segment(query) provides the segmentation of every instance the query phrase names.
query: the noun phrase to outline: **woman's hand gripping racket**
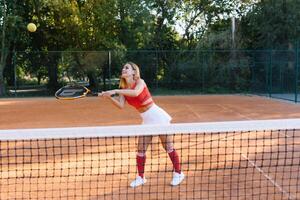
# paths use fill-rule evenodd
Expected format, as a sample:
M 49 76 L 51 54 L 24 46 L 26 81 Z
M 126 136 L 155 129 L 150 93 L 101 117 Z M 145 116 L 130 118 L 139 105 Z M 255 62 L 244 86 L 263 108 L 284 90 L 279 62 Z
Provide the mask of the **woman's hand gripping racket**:
M 57 99 L 64 100 L 72 100 L 85 97 L 88 96 L 98 96 L 98 93 L 91 92 L 89 89 L 83 86 L 77 85 L 68 85 L 61 88 L 57 91 L 56 90 L 55 96 Z

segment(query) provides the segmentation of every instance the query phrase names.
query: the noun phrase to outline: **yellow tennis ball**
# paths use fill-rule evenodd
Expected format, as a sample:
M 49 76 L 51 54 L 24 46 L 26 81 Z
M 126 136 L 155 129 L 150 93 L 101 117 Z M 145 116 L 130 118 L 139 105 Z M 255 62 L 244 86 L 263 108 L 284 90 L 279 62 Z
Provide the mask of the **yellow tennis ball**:
M 37 29 L 36 25 L 33 23 L 29 23 L 27 26 L 28 31 L 33 32 L 35 32 Z

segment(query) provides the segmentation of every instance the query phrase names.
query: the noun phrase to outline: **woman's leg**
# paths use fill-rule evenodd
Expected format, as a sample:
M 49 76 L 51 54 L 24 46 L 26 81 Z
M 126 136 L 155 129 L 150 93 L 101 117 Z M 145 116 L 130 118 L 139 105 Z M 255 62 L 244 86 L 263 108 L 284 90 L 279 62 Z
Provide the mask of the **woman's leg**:
M 138 171 L 139 176 L 143 178 L 144 177 L 144 173 L 146 158 L 146 152 L 149 145 L 152 139 L 152 136 L 139 136 L 138 139 L 138 150 L 136 159 Z
M 164 148 L 168 154 L 173 164 L 174 171 L 180 174 L 181 173 L 181 169 L 179 157 L 175 149 L 174 148 L 173 140 L 173 136 L 169 135 L 160 135 L 160 139 L 162 143 Z
M 135 180 L 131 182 L 130 186 L 134 188 L 139 186 L 145 184 L 147 180 L 145 179 L 144 174 L 145 165 L 146 159 L 146 151 L 152 139 L 152 136 L 139 136 L 138 139 L 138 150 L 136 158 L 138 173 L 139 177 L 138 175 Z
M 185 176 L 181 171 L 181 169 L 179 157 L 175 149 L 174 148 L 173 140 L 173 136 L 168 135 L 162 135 L 164 136 L 160 136 L 160 138 L 165 149 L 169 155 L 170 158 L 173 164 L 173 168 L 174 172 L 173 173 L 173 177 L 170 183 L 173 187 L 174 186 L 178 185 L 184 180 Z

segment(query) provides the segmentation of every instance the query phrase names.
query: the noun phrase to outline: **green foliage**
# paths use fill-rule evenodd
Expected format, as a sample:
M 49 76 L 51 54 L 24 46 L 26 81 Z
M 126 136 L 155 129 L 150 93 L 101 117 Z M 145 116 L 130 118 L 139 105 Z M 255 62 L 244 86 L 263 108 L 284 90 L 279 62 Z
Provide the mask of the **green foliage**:
M 14 82 L 14 67 L 17 67 L 17 83 L 47 84 L 50 90 L 54 91 L 60 85 L 72 80 L 85 80 L 95 89 L 103 89 L 107 86 L 109 78 L 118 79 L 122 65 L 129 60 L 141 65 L 142 76 L 152 88 L 163 87 L 175 89 L 196 87 L 202 91 L 240 91 L 249 89 L 251 70 L 252 65 L 261 61 L 259 56 L 250 56 L 244 52 L 226 51 L 230 49 L 276 49 L 292 49 L 299 38 L 299 31 L 300 5 L 297 0 L 266 0 L 262 1 L 250 0 L 170 0 L 166 1 L 156 0 L 107 0 L 103 1 L 93 0 L 10 0 L 0 0 L 2 8 L 0 15 L 0 29 L 6 33 L 2 52 L 8 52 L 0 68 L 1 76 L 4 67 L 5 81 L 10 87 Z M 30 22 L 34 22 L 38 28 L 36 32 L 31 33 L 26 30 L 26 25 Z M 232 16 L 236 19 L 235 46 L 232 40 Z M 285 63 L 288 67 L 292 66 L 292 58 Z M 265 81 L 263 77 L 257 77 L 257 80 Z M 222 52 L 209 50 L 225 50 Z M 7 15 L 4 20 L 4 10 Z M 180 34 L 177 27 L 181 27 Z M 280 59 L 286 55 L 279 55 Z
M 300 6 L 298 0 L 282 0 L 278 1 L 270 0 L 262 1 L 248 15 L 241 20 L 240 37 L 243 38 L 241 42 L 245 48 L 276 49 L 286 49 L 290 48 L 293 43 L 300 38 L 299 28 L 300 26 L 300 21 L 298 20 L 300 17 Z

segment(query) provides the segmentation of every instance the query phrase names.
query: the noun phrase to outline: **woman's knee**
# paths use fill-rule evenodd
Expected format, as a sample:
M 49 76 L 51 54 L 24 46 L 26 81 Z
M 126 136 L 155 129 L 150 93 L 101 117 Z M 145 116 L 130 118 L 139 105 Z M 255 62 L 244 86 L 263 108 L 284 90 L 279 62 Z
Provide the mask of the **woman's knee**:
M 174 146 L 172 142 L 164 142 L 166 143 L 162 143 L 162 145 L 166 152 L 170 153 L 171 152 L 174 150 Z
M 149 145 L 151 142 L 152 137 L 141 137 L 140 139 L 139 137 L 138 146 L 137 144 L 138 152 L 138 153 L 145 154 Z
M 167 136 L 160 136 L 161 141 L 164 149 L 165 149 L 166 153 L 167 151 L 168 153 L 173 151 L 174 149 L 174 147 L 173 142 L 171 137 Z
M 146 152 L 144 152 L 138 151 L 137 154 L 137 156 L 142 157 L 146 156 Z
M 169 153 L 173 151 L 174 150 L 174 146 L 172 142 L 167 142 L 169 143 L 166 143 L 165 147 L 164 147 L 167 153 Z

